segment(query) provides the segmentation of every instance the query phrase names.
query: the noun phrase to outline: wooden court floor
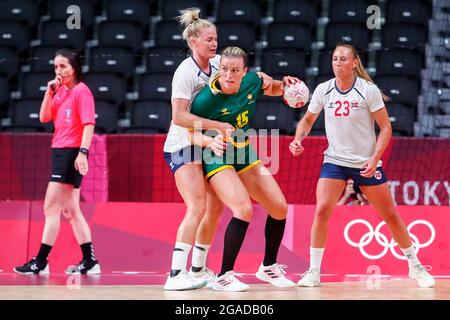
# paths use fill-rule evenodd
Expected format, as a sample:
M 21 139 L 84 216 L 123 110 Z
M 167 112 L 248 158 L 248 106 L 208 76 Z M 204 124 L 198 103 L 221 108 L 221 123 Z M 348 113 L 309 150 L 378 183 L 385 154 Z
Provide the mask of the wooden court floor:
M 13 299 L 26 300 L 143 300 L 450 300 L 450 278 L 436 279 L 436 286 L 432 288 L 419 288 L 414 281 L 404 278 L 394 278 L 389 280 L 379 279 L 369 281 L 341 279 L 337 281 L 323 282 L 320 288 L 304 288 L 280 289 L 267 284 L 257 283 L 249 278 L 242 280 L 250 285 L 250 291 L 237 293 L 217 292 L 207 288 L 185 291 L 163 291 L 163 285 L 165 277 L 154 275 L 133 275 L 111 275 L 91 276 L 87 277 L 59 275 L 43 276 L 27 276 L 1 273 L 0 278 L 0 300 L 9 300 Z

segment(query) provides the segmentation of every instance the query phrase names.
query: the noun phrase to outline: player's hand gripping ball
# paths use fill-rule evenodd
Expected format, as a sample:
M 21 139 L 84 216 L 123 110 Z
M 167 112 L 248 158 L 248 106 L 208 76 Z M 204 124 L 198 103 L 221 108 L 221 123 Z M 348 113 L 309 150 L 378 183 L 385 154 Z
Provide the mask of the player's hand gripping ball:
M 300 81 L 293 84 L 288 84 L 284 86 L 283 90 L 284 90 L 282 98 L 285 103 L 290 107 L 295 108 L 299 108 L 304 106 L 308 102 L 309 96 L 309 89 L 303 81 Z

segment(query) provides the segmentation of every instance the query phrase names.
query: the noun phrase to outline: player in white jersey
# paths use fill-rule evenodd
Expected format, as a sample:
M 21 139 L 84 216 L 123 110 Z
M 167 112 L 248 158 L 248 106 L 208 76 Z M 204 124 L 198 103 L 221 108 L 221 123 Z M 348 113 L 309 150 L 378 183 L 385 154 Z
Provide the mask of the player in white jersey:
M 311 233 L 310 267 L 297 286 L 315 287 L 320 285 L 320 267 L 326 242 L 328 221 L 337 202 L 345 187 L 348 178 L 352 178 L 389 227 L 395 240 L 408 260 L 409 276 L 417 281 L 420 287 L 433 287 L 435 282 L 419 261 L 404 223 L 397 212 L 382 168 L 380 159 L 389 142 L 392 132 L 390 121 L 383 101 L 389 98 L 383 95 L 367 73 L 354 47 L 348 44 L 338 44 L 333 52 L 332 65 L 335 78 L 320 84 L 314 92 L 307 111 L 299 123 L 295 137 L 289 147 L 292 154 L 297 157 L 304 151 L 301 142 L 309 133 L 323 108 L 325 113 L 325 128 L 329 146 L 324 153 L 324 162 L 322 166 L 316 192 L 317 201 Z M 381 129 L 377 140 L 374 127 L 374 119 Z
M 191 144 L 187 139 L 187 127 L 193 127 L 194 121 L 202 121 L 202 125 L 207 128 L 216 128 L 222 131 L 233 130 L 232 126 L 221 122 L 212 121 L 195 116 L 189 112 L 191 103 L 195 96 L 218 70 L 219 58 L 216 54 L 217 46 L 217 35 L 216 26 L 207 20 L 199 18 L 200 9 L 192 8 L 181 11 L 179 22 L 184 26 L 183 37 L 187 42 L 192 54 L 180 64 L 174 75 L 172 85 L 172 122 L 164 146 L 164 157 L 174 175 L 177 187 L 187 207 L 186 213 L 178 228 L 175 247 L 173 253 L 171 271 L 164 286 L 164 290 L 185 290 L 201 288 L 206 285 L 206 279 L 196 279 L 186 271 L 187 258 L 195 239 L 198 227 L 206 209 L 206 186 L 204 182 L 201 162 L 199 160 L 201 155 Z M 213 192 L 208 199 L 214 204 L 210 207 L 218 211 L 219 216 L 223 210 L 223 206 Z M 209 142 L 214 151 L 220 153 L 224 146 L 223 142 L 217 139 Z
M 216 55 L 217 45 L 217 35 L 216 26 L 207 20 L 199 18 L 200 9 L 190 8 L 182 11 L 178 19 L 185 28 L 183 32 L 183 37 L 187 42 L 191 51 L 191 56 L 183 61 L 175 72 L 172 84 L 172 122 L 164 146 L 164 157 L 175 177 L 177 187 L 187 207 L 186 213 L 177 231 L 176 242 L 173 253 L 171 271 L 164 286 L 165 290 L 186 290 L 200 288 L 206 284 L 205 279 L 208 279 L 211 283 L 215 280 L 214 275 L 206 266 L 206 259 L 210 241 L 216 228 L 218 220 L 223 210 L 223 205 L 215 194 L 205 182 L 201 162 L 201 148 L 190 144 L 187 138 L 188 133 L 186 128 L 194 128 L 196 123 L 200 123 L 204 129 L 214 129 L 223 133 L 217 137 L 202 140 L 204 147 L 208 146 L 218 155 L 222 154 L 226 145 L 221 137 L 225 137 L 233 132 L 235 127 L 228 123 L 211 120 L 195 116 L 189 112 L 191 103 L 197 94 L 217 72 L 220 56 Z M 192 256 L 192 268 L 190 273 L 186 273 L 187 258 L 195 240 L 195 244 Z M 258 73 L 263 79 L 263 88 L 270 86 L 273 79 L 262 73 Z M 208 219 L 202 219 L 206 212 Z
M 192 56 L 185 59 L 178 67 L 174 75 L 172 83 L 172 99 L 181 99 L 189 101 L 186 111 L 190 111 L 190 103 L 197 94 L 208 82 L 210 77 L 215 75 L 220 59 L 220 55 L 214 55 L 216 56 L 209 60 L 209 73 L 205 73 L 197 63 Z M 175 114 L 175 121 L 172 120 L 170 126 L 164 146 L 164 152 L 172 153 L 191 145 L 187 137 L 188 132 L 186 128 L 175 124 L 176 121 L 180 121 L 176 118 L 178 114 Z

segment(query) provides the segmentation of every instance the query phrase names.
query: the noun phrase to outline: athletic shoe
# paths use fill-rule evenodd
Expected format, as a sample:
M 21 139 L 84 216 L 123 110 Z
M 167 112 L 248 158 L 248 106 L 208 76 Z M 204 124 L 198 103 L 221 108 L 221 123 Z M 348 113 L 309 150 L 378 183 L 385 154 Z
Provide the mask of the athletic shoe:
M 17 273 L 30 275 L 33 274 L 49 275 L 49 268 L 48 261 L 42 261 L 38 260 L 35 256 L 30 261 L 21 266 L 16 267 L 12 270 Z
M 99 264 L 97 260 L 83 260 L 77 265 L 72 265 L 66 268 L 65 273 L 70 275 L 74 274 L 91 275 L 96 275 L 101 274 L 101 269 Z
M 241 276 L 240 274 L 236 273 L 233 272 L 235 271 L 228 271 L 223 275 L 219 277 L 217 277 L 212 287 L 213 290 L 217 291 L 236 292 L 240 292 L 249 290 L 249 286 L 248 285 L 243 283 L 236 278 L 236 276 Z
M 320 286 L 320 273 L 318 269 L 314 268 L 310 268 L 307 272 L 305 272 L 300 280 L 299 280 L 297 285 L 300 287 L 316 287 Z
M 196 272 L 192 271 L 192 267 L 189 273 L 191 276 L 197 279 L 205 279 L 207 282 L 206 286 L 207 288 L 211 288 L 214 283 L 216 279 L 216 277 L 213 271 L 206 267 L 203 267 L 200 271 Z
M 275 264 L 268 266 L 264 266 L 261 264 L 258 271 L 255 275 L 260 280 L 268 282 L 277 287 L 282 288 L 290 288 L 296 286 L 294 282 L 285 277 L 286 272 L 284 270 L 287 266 L 275 263 Z
M 181 270 L 176 276 L 172 277 L 169 275 L 164 286 L 164 290 L 176 291 L 187 290 L 192 290 L 202 288 L 207 284 L 207 280 L 202 278 L 198 279 L 189 274 L 186 270 Z
M 419 287 L 427 288 L 431 288 L 435 286 L 435 281 L 433 277 L 428 273 L 424 266 L 423 267 L 420 263 L 415 265 L 409 269 L 409 277 L 414 280 L 418 282 Z

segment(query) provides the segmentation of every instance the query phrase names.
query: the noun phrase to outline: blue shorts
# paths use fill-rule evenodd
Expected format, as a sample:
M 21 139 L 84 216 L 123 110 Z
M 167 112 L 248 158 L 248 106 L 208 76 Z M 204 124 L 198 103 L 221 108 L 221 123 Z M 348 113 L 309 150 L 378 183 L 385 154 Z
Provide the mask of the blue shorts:
M 362 171 L 362 169 L 347 167 L 342 166 L 329 163 L 323 163 L 321 169 L 320 174 L 320 178 L 324 178 L 337 179 L 346 181 L 348 178 L 352 178 L 354 182 L 357 186 L 362 186 L 379 185 L 388 182 L 381 166 L 377 168 L 375 173 L 373 177 L 369 178 L 364 177 L 360 175 L 360 171 Z
M 172 153 L 168 152 L 164 152 L 164 158 L 170 169 L 174 173 L 180 168 L 184 165 L 192 162 L 197 161 L 201 162 L 202 156 L 202 147 L 191 145 Z

